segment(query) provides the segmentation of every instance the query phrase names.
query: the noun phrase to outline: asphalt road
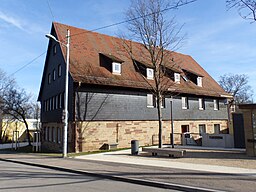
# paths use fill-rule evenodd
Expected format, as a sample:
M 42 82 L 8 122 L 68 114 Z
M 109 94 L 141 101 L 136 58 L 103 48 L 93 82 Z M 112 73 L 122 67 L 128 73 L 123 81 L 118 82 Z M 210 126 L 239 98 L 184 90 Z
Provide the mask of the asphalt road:
M 110 180 L 94 177 L 89 176 L 81 175 L 41 168 L 24 165 L 0 161 L 0 191 L 4 191 L 9 192 L 9 191 L 30 192 L 43 192 L 47 191 L 62 192 L 80 192 L 84 191 L 89 192 L 94 192 L 98 191 L 107 192 L 112 192 L 116 191 L 125 192 L 143 192 L 141 191 L 151 192 L 155 191 L 160 192 L 169 191 L 173 191 L 175 190 L 170 190 L 151 187 L 144 186 L 128 183 Z

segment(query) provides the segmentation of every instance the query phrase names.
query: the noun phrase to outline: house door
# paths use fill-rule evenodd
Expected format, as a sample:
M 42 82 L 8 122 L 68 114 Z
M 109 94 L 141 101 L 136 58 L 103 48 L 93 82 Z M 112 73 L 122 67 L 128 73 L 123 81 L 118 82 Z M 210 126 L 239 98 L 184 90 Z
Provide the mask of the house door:
M 234 113 L 232 114 L 233 120 L 233 124 L 234 140 L 234 147 L 237 148 L 245 148 L 245 141 L 244 128 L 244 124 L 243 115 L 239 113 Z

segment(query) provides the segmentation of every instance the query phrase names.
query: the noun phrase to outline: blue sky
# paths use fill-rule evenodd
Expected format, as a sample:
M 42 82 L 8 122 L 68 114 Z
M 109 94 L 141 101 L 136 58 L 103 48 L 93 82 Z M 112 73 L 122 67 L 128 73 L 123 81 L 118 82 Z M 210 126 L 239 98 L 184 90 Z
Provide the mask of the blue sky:
M 19 86 L 33 94 L 36 101 L 40 86 L 45 58 L 45 54 L 49 40 L 45 38 L 45 34 L 50 32 L 51 22 L 56 21 L 66 24 L 90 30 L 124 20 L 124 13 L 129 5 L 129 0 L 33 0 L 0 0 L 0 43 L 1 47 L 0 56 L 0 68 L 5 71 L 8 75 L 13 75 Z M 183 33 L 188 34 L 183 46 L 177 51 L 182 53 L 191 55 L 215 80 L 218 80 L 220 75 L 227 73 L 246 74 L 249 76 L 249 83 L 255 91 L 256 89 L 256 70 L 255 66 L 256 56 L 256 24 L 242 19 L 235 10 L 226 11 L 225 0 L 198 0 L 197 2 L 183 7 L 177 10 L 168 12 L 171 15 L 176 15 L 177 23 L 184 24 Z M 125 25 L 121 25 L 98 31 L 98 32 L 116 36 L 120 31 L 125 32 Z M 43 54 L 40 58 L 30 64 L 29 63 L 41 54 Z M 28 65 L 20 70 L 24 65 Z

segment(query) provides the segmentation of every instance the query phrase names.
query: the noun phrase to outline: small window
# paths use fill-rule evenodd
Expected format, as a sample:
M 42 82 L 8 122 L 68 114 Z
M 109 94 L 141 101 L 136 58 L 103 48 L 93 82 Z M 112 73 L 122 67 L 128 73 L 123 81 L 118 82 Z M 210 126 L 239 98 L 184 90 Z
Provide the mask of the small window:
M 57 131 L 57 142 L 60 143 L 61 143 L 61 130 L 58 126 Z
M 60 63 L 58 66 L 58 77 L 60 77 L 62 73 L 62 68 Z
M 154 98 L 153 94 L 147 94 L 147 107 L 153 108 L 154 106 Z
M 61 109 L 63 107 L 62 104 L 62 93 L 60 93 L 59 96 L 59 108 Z
M 214 104 L 214 110 L 219 110 L 219 101 L 216 99 L 213 100 Z
M 201 137 L 203 133 L 204 135 L 206 132 L 206 125 L 204 124 L 200 124 L 199 127 L 199 134 Z
M 188 98 L 186 97 L 182 97 L 182 109 L 188 109 Z
M 201 87 L 202 87 L 202 77 L 197 77 L 197 85 Z
M 49 135 L 48 133 L 49 137 L 49 139 L 48 137 L 49 141 L 52 141 L 52 128 L 50 127 L 48 127 L 48 129 Z
M 57 46 L 55 45 L 57 44 L 53 45 L 53 55 L 56 55 L 57 51 Z
M 54 68 L 53 73 L 53 81 L 57 80 L 56 79 L 56 72 Z
M 58 96 L 55 96 L 55 109 L 58 109 Z
M 55 110 L 55 97 L 53 97 L 52 100 L 52 110 Z
M 53 136 L 52 136 L 53 138 L 53 142 L 56 142 L 56 138 L 57 136 L 56 131 L 57 131 L 55 127 L 52 127 Z
M 154 75 L 154 70 L 150 68 L 147 68 L 147 72 L 146 70 L 147 75 L 147 79 L 153 79 Z
M 51 82 L 51 74 L 49 72 L 48 77 L 48 84 L 52 83 Z
M 175 82 L 179 84 L 180 82 L 180 74 L 178 73 L 174 73 L 174 78 Z
M 200 98 L 198 99 L 199 103 L 199 110 L 204 110 L 205 108 L 204 99 L 202 98 Z
M 112 73 L 117 74 L 121 74 L 121 64 L 119 63 L 113 62 L 112 65 Z
M 44 128 L 45 132 L 45 141 L 48 141 L 48 127 L 46 127 Z
M 49 103 L 49 109 L 51 112 L 52 108 L 52 98 L 50 98 Z
M 182 133 L 186 133 L 189 132 L 189 125 L 181 125 L 181 131 Z
M 220 124 L 214 124 L 214 133 L 216 134 L 220 134 Z

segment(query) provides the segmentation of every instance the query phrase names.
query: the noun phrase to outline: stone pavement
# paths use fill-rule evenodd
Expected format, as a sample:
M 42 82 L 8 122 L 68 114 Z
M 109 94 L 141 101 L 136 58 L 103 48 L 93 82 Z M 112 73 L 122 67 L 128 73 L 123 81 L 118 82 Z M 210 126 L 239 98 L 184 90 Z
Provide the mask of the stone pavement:
M 9 161 L 53 169 L 80 174 L 88 174 L 100 177 L 122 181 L 146 185 L 172 189 L 177 189 L 183 191 L 255 191 L 256 185 L 255 169 L 240 169 L 232 167 L 206 165 L 187 163 L 178 163 L 177 159 L 167 158 L 155 158 L 147 156 L 133 156 L 129 155 L 129 150 L 121 151 L 81 156 L 78 158 L 69 158 L 65 159 L 47 156 L 43 156 L 38 154 L 5 154 L 4 152 L 0 153 L 0 160 Z

